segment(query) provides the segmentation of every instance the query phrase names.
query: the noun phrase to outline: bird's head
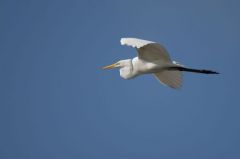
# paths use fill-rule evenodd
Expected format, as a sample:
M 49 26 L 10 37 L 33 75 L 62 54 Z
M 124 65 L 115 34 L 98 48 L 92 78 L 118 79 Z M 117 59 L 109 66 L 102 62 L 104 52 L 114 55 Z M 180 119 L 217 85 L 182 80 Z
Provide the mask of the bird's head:
M 111 69 L 116 68 L 131 67 L 132 65 L 132 60 L 131 59 L 127 59 L 125 60 L 121 60 L 117 62 L 107 66 L 106 66 L 101 69 Z
M 124 79 L 128 79 L 133 78 L 133 73 L 132 75 L 133 69 L 132 61 L 131 59 L 127 59 L 125 60 L 121 60 L 113 64 L 103 67 L 102 69 L 107 69 L 120 68 L 120 76 L 124 78 Z

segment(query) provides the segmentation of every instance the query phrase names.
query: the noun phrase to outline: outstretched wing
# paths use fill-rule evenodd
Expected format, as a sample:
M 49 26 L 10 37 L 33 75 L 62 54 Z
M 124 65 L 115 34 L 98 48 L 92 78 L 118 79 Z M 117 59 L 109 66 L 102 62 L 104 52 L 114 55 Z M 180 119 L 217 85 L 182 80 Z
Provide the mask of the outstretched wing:
M 137 49 L 138 53 L 138 57 L 143 60 L 151 62 L 163 61 L 166 62 L 171 62 L 171 59 L 166 49 L 161 45 L 157 43 L 150 41 L 134 38 L 121 38 L 121 44 L 124 45 L 131 46 Z
M 157 73 L 154 74 L 157 79 L 163 84 L 168 86 L 172 88 L 179 89 L 182 85 L 182 72 L 180 71 L 170 71 L 167 70 Z

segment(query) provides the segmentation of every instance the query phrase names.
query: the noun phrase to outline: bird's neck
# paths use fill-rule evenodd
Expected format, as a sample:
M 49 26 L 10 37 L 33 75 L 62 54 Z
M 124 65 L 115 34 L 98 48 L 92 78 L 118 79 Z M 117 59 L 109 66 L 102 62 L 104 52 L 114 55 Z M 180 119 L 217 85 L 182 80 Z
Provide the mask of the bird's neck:
M 133 61 L 134 60 L 130 59 L 127 64 L 125 62 L 125 66 L 121 68 L 120 69 L 120 76 L 125 79 L 131 79 L 137 76 L 137 72 L 134 70 Z

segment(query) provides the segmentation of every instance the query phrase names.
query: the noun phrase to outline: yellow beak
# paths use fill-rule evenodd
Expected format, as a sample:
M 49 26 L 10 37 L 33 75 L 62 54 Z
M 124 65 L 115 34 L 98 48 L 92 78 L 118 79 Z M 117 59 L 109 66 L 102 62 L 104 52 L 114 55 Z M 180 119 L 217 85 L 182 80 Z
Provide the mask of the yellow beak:
M 104 67 L 101 68 L 103 69 L 112 69 L 118 67 L 117 63 L 115 63 Z

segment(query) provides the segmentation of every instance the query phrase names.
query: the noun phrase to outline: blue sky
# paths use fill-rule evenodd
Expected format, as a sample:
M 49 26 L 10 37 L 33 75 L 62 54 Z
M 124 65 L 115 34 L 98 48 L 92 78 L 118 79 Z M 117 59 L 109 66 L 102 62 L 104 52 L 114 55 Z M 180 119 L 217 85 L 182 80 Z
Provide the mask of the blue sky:
M 0 82 L 0 123 L 1 127 L 0 136 L 0 158 L 9 159 L 50 159 L 54 158 L 63 159 L 70 158 L 93 159 L 97 158 L 112 159 L 157 159 L 161 158 L 168 159 L 180 158 L 185 159 L 210 159 L 214 158 L 223 159 L 227 158 L 236 159 L 240 158 L 240 120 L 239 83 L 240 79 L 238 59 L 240 58 L 240 19 L 239 0 L 209 0 L 193 1 L 161 0 L 157 1 L 145 0 L 122 1 L 72 0 L 13 1 L 1 0 L 0 5 L 0 71 L 1 75 Z M 129 47 L 121 46 L 119 41 L 121 37 L 135 37 L 160 42 L 165 45 L 173 59 L 189 67 L 211 69 L 219 71 L 221 75 L 205 75 L 188 73 L 184 73 L 184 84 L 182 89 L 176 91 L 162 85 L 151 75 L 142 76 L 132 80 L 124 80 L 120 78 L 118 70 L 102 71 L 100 67 L 122 59 L 136 57 L 136 51 Z

